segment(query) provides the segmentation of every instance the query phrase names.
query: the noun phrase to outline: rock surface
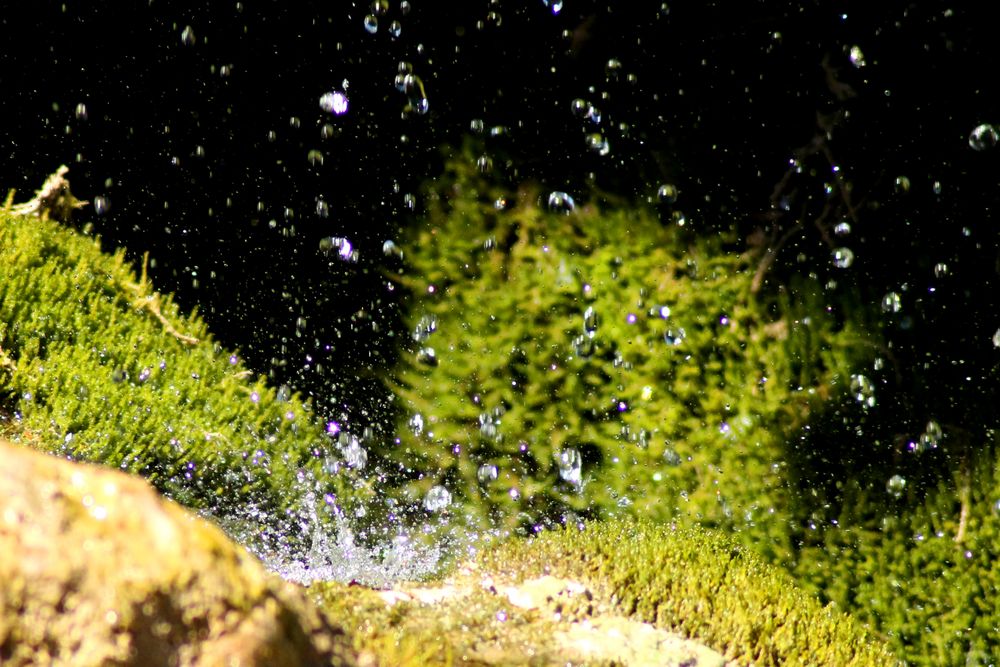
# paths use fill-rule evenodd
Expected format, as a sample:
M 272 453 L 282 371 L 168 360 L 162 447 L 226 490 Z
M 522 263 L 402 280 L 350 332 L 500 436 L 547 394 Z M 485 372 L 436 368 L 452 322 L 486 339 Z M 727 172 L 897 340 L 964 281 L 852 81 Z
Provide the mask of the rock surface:
M 344 631 L 334 626 L 306 597 L 303 591 L 268 574 L 254 558 L 230 541 L 218 528 L 159 496 L 146 482 L 108 469 L 72 463 L 0 441 L 0 645 L 0 664 L 125 665 L 353 665 L 359 662 Z

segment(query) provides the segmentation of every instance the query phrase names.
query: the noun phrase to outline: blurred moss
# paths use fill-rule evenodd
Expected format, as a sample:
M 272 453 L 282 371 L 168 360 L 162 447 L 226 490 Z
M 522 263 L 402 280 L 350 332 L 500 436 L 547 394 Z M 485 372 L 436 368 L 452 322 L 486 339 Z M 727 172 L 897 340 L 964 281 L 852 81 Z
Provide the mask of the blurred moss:
M 601 203 L 549 208 L 550 193 L 525 184 L 516 192 L 480 174 L 469 152 L 452 159 L 429 193 L 427 215 L 404 243 L 405 269 L 398 279 L 409 291 L 408 323 L 413 346 L 390 381 L 401 403 L 398 444 L 385 453 L 404 497 L 419 500 L 438 484 L 453 494 L 452 512 L 474 527 L 526 528 L 583 517 L 630 515 L 719 527 L 743 533 L 766 554 L 788 556 L 795 515 L 788 487 L 788 439 L 833 397 L 846 393 L 852 368 L 871 352 L 855 320 L 838 310 L 815 280 L 803 279 L 773 295 L 753 294 L 750 287 L 758 264 L 730 235 L 702 238 L 648 207 Z
M 845 482 L 837 525 L 816 531 L 806 540 L 791 568 L 801 585 L 858 618 L 884 637 L 907 664 L 924 666 L 949 665 L 983 666 L 993 664 L 1000 653 L 1000 516 L 1000 469 L 995 454 L 998 442 L 985 443 L 951 479 L 943 479 L 929 488 L 917 488 L 912 482 L 893 495 L 883 486 L 864 487 L 856 481 Z

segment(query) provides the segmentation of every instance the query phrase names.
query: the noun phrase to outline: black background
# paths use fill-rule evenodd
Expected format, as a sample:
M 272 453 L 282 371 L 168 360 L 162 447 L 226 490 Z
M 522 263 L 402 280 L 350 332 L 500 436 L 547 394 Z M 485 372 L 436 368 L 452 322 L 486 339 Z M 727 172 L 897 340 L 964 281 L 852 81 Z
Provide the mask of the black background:
M 459 146 L 475 119 L 483 120 L 485 150 L 512 175 L 584 198 L 587 181 L 637 200 L 652 199 L 661 183 L 676 183 L 689 224 L 707 233 L 734 223 L 748 236 L 774 213 L 772 197 L 796 150 L 820 136 L 817 117 L 841 114 L 825 144 L 861 203 L 846 244 L 856 255 L 850 270 L 832 268 L 828 240 L 808 228 L 783 248 L 773 275 L 814 272 L 860 288 L 872 304 L 890 290 L 902 295 L 903 311 L 887 320 L 889 371 L 879 378 L 882 428 L 912 439 L 931 417 L 979 436 L 995 422 L 998 350 L 991 341 L 1000 324 L 996 292 L 1000 222 L 996 212 L 1000 150 L 974 151 L 967 140 L 974 126 L 1000 121 L 996 90 L 1000 50 L 992 14 L 942 3 L 757 2 L 625 3 L 566 2 L 558 14 L 540 0 L 492 2 L 387 2 L 374 35 L 363 27 L 372 3 L 227 1 L 203 3 L 153 2 L 36 3 L 0 17 L 0 183 L 25 199 L 59 164 L 66 163 L 76 196 L 111 202 L 105 214 L 84 213 L 108 247 L 125 245 L 134 260 L 150 251 L 154 283 L 189 308 L 197 304 L 220 342 L 238 348 L 252 367 L 313 397 L 320 412 L 361 426 L 390 427 L 390 407 L 377 383 L 408 334 L 397 323 L 399 298 L 381 274 L 397 267 L 380 249 L 421 212 L 421 186 L 441 172 L 443 145 Z M 830 176 L 827 158 L 813 156 L 788 195 L 794 205 L 814 213 Z M 401 61 L 409 62 L 426 87 L 430 112 L 402 117 L 407 98 L 393 85 Z M 346 236 L 360 253 L 356 265 L 320 253 L 320 238 Z M 350 109 L 336 118 L 319 107 L 319 97 L 346 82 Z M 600 124 L 575 116 L 570 105 L 578 97 L 601 108 Z M 584 136 L 598 130 L 611 145 L 608 156 L 588 149 Z M 839 100 L 830 82 L 848 85 L 853 94 Z M 854 45 L 864 53 L 864 68 L 851 63 Z M 313 148 L 325 155 L 321 166 L 306 159 Z M 190 45 L 181 40 L 188 25 L 196 38 Z M 317 214 L 317 201 L 327 202 L 329 217 Z M 322 125 L 332 125 L 335 137 L 322 138 Z M 948 264 L 948 275 L 934 275 L 938 263 Z M 388 28 L 395 19 L 402 31 L 394 38 Z M 894 186 L 905 175 L 908 193 Z

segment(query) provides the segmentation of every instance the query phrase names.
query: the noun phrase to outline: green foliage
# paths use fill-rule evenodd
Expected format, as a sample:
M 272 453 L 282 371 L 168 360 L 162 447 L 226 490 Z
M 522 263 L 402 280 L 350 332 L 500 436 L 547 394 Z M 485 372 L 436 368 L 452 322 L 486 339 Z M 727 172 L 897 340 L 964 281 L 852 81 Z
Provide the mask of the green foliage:
M 663 520 L 673 519 L 743 531 L 762 549 L 787 553 L 792 512 L 787 486 L 785 441 L 828 397 L 844 393 L 854 360 L 868 352 L 851 322 L 831 312 L 817 283 L 805 281 L 770 300 L 751 293 L 754 259 L 731 249 L 733 238 L 700 238 L 675 225 L 664 226 L 652 211 L 637 207 L 588 205 L 566 215 L 543 208 L 538 192 L 524 186 L 517 196 L 479 176 L 468 156 L 450 161 L 446 175 L 431 193 L 427 220 L 414 229 L 405 247 L 407 267 L 400 280 L 411 292 L 408 324 L 415 340 L 414 350 L 399 367 L 392 383 L 402 403 L 399 444 L 387 453 L 409 497 L 418 498 L 440 483 L 456 497 L 458 512 L 475 525 L 525 526 L 577 512 L 590 516 L 631 514 Z M 482 466 L 497 466 L 498 479 L 483 483 L 477 474 Z M 579 455 L 582 475 L 574 481 L 571 465 Z M 413 428 L 415 414 L 422 418 L 423 428 Z
M 144 275 L 138 279 L 119 251 L 113 255 L 102 253 L 97 243 L 51 221 L 0 212 L 0 405 L 5 416 L 4 436 L 68 458 L 96 462 L 142 475 L 168 495 L 187 505 L 223 513 L 252 504 L 273 517 L 294 503 L 296 474 L 323 475 L 315 453 L 326 438 L 307 406 L 295 395 L 280 397 L 260 379 L 253 379 L 237 356 L 212 342 L 201 319 L 180 314 L 171 300 L 152 291 Z
M 581 578 L 621 611 L 642 620 L 704 641 L 740 664 L 767 665 L 891 665 L 897 664 L 886 646 L 847 615 L 817 601 L 799 589 L 788 575 L 762 561 L 756 554 L 722 534 L 698 529 L 678 529 L 641 522 L 612 521 L 588 526 L 582 533 L 576 526 L 546 533 L 532 541 L 511 540 L 487 552 L 482 559 L 484 571 L 509 571 L 521 579 L 548 573 L 558 577 Z

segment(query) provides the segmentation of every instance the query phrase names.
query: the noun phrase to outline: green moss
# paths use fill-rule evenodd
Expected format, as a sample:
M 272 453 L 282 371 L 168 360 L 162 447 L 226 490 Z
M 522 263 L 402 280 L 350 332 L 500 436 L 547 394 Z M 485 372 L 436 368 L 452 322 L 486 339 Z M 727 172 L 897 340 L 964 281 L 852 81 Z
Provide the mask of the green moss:
M 355 629 L 355 648 L 361 652 L 377 652 L 394 664 L 449 664 L 460 655 L 463 664 L 579 664 L 570 657 L 571 647 L 557 640 L 572 628 L 598 626 L 613 619 L 644 623 L 697 640 L 742 665 L 897 665 L 885 644 L 842 612 L 826 607 L 799 589 L 788 575 L 764 563 L 756 554 L 719 533 L 697 529 L 675 529 L 644 522 L 614 521 L 544 533 L 536 539 L 516 538 L 492 548 L 434 589 L 390 592 L 391 605 L 383 594 L 338 584 L 316 584 L 309 590 L 330 613 Z M 638 664 L 671 663 L 663 648 Z M 519 589 L 519 598 L 534 597 L 537 602 L 513 604 L 512 587 Z M 627 643 L 625 634 L 608 641 Z
M 991 665 L 1000 650 L 1000 525 L 996 498 L 1000 496 L 1000 468 L 995 457 L 996 443 L 989 443 L 955 480 L 946 479 L 920 493 L 913 503 L 888 498 L 884 491 L 864 492 L 854 486 L 847 492 L 838 528 L 821 531 L 801 550 L 793 570 L 804 586 L 859 618 L 883 635 L 896 652 L 911 665 Z
M 887 648 L 847 615 L 826 606 L 796 588 L 792 579 L 775 567 L 767 565 L 755 553 L 720 534 L 699 529 L 679 529 L 647 523 L 611 522 L 590 525 L 582 532 L 574 527 L 547 533 L 532 541 L 511 541 L 489 551 L 483 558 L 483 569 L 511 572 L 520 578 L 549 574 L 583 579 L 626 614 L 707 642 L 741 664 L 770 665 L 896 665 Z
M 168 495 L 189 506 L 225 513 L 252 504 L 274 517 L 294 504 L 297 475 L 325 476 L 319 454 L 330 445 L 309 408 L 295 395 L 280 396 L 260 378 L 254 378 L 235 354 L 213 342 L 203 322 L 194 314 L 184 316 L 170 298 L 154 292 L 145 276 L 137 277 L 120 250 L 112 255 L 101 252 L 98 242 L 51 221 L 0 212 L 0 371 L 0 395 L 5 435 L 46 451 L 81 460 L 92 461 L 142 475 Z
M 629 515 L 685 521 L 746 532 L 762 549 L 788 554 L 790 522 L 795 523 L 787 487 L 787 440 L 828 398 L 845 392 L 853 364 L 869 352 L 853 321 L 838 315 L 815 281 L 803 280 L 771 298 L 751 291 L 758 263 L 725 234 L 702 239 L 675 225 L 664 225 L 650 209 L 632 206 L 588 205 L 566 215 L 543 208 L 544 194 L 524 186 L 517 196 L 474 172 L 474 161 L 457 158 L 431 193 L 427 218 L 410 233 L 402 282 L 411 292 L 407 321 L 416 342 L 391 381 L 401 399 L 400 444 L 387 453 L 406 497 L 418 499 L 434 485 L 443 484 L 457 498 L 456 512 L 475 525 L 529 526 L 575 512 L 588 516 Z M 497 480 L 481 482 L 477 472 L 481 466 L 497 466 Z M 564 472 L 576 457 L 583 463 L 579 479 Z M 415 414 L 424 427 L 412 428 Z

